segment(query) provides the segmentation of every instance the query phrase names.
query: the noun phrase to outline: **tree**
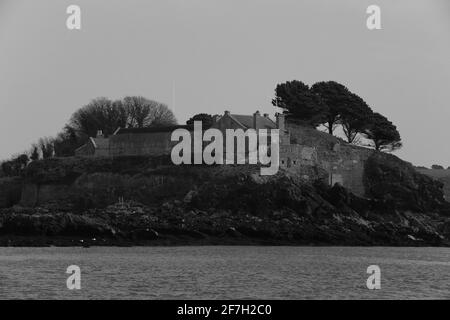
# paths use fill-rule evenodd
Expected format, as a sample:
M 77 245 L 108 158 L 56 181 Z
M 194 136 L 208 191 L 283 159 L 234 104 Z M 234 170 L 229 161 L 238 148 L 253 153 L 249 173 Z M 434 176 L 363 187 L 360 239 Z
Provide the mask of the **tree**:
M 324 126 L 328 129 L 328 133 L 332 135 L 335 128 L 338 124 L 340 119 L 341 113 L 351 102 L 352 97 L 350 92 L 347 87 L 334 81 L 330 81 L 326 82 L 317 82 L 311 87 L 311 91 L 319 96 L 322 102 L 326 106 L 325 117 L 325 121 Z
M 88 104 L 75 112 L 72 116 L 68 126 L 74 130 L 79 140 L 85 140 L 89 137 L 95 137 L 98 131 L 101 130 L 105 136 L 111 135 L 120 127 L 142 128 L 152 126 L 160 126 L 176 124 L 176 120 L 172 111 L 164 104 L 138 96 L 129 96 L 121 100 L 112 101 L 106 98 L 98 98 L 94 99 Z
M 127 113 L 121 101 L 112 101 L 109 99 L 102 97 L 94 99 L 89 103 L 75 112 L 72 116 L 68 125 L 71 128 L 76 131 L 78 135 L 84 135 L 88 137 L 95 137 L 98 131 L 102 130 L 105 135 L 110 135 L 119 127 L 125 127 L 127 123 L 128 119 Z
M 76 130 L 68 125 L 66 125 L 62 131 L 57 136 L 54 140 L 54 152 L 56 157 L 61 157 L 74 156 L 75 150 L 86 142 L 88 138 L 88 136 L 84 134 L 77 134 Z
M 39 139 L 38 143 L 43 159 L 47 159 L 53 157 L 54 153 L 54 139 L 52 138 L 47 137 Z
M 141 128 L 153 126 L 158 126 L 173 125 L 177 123 L 176 119 L 172 111 L 164 104 L 156 101 L 150 100 L 140 96 L 128 96 L 123 99 L 123 104 L 126 111 L 128 124 L 129 127 L 137 128 Z
M 209 114 L 203 113 L 199 113 L 190 118 L 185 124 L 192 125 L 194 124 L 194 121 L 201 121 L 204 128 L 208 128 L 212 126 L 213 122 L 213 116 Z
M 29 161 L 29 158 L 27 154 L 20 154 L 15 160 L 20 167 L 22 169 L 26 167 Z
M 395 125 L 384 116 L 378 113 L 373 113 L 368 127 L 365 131 L 365 135 L 368 139 L 372 141 L 376 150 L 381 151 L 392 151 L 398 149 L 402 146 L 401 139 L 400 135 Z
M 2 171 L 5 176 L 19 176 L 25 168 L 27 165 L 29 161 L 29 156 L 25 154 L 21 154 L 17 156 L 12 158 L 11 160 L 2 162 L 1 167 Z
M 34 144 L 33 143 L 30 153 L 30 159 L 31 161 L 35 161 L 39 160 L 40 155 L 39 154 L 39 149 L 38 145 Z
M 326 107 L 321 101 L 320 97 L 310 90 L 309 86 L 298 80 L 293 80 L 282 84 L 278 84 L 275 90 L 275 97 L 272 101 L 272 104 L 277 107 L 284 109 L 284 113 L 288 114 L 288 117 L 299 122 L 310 125 L 314 127 L 324 122 L 325 117 Z
M 340 118 L 340 122 L 341 124 L 348 143 L 354 143 L 357 135 L 361 133 L 365 133 L 370 124 L 371 119 L 373 112 L 371 108 L 367 104 L 364 100 L 357 95 L 352 93 L 349 98 L 348 103 L 341 111 Z
M 432 169 L 437 170 L 444 170 L 444 167 L 441 165 L 437 165 L 435 164 L 431 166 Z
M 13 174 L 13 167 L 11 161 L 5 161 L 1 163 L 2 170 L 5 176 L 12 176 Z

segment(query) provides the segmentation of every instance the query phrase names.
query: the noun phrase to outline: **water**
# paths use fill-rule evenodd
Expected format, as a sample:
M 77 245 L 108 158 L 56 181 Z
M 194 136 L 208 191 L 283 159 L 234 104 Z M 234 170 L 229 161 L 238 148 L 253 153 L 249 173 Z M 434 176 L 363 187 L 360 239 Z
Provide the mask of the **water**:
M 188 299 L 387 299 L 450 298 L 450 248 L 403 248 L 381 247 L 370 248 L 350 247 L 245 247 L 209 246 L 205 247 L 145 247 L 123 248 L 112 247 L 80 248 L 0 248 L 0 299 Z M 81 269 L 81 291 L 71 291 L 66 288 L 66 270 L 69 265 L 78 265 Z M 381 290 L 367 290 L 367 267 L 374 264 L 381 267 Z

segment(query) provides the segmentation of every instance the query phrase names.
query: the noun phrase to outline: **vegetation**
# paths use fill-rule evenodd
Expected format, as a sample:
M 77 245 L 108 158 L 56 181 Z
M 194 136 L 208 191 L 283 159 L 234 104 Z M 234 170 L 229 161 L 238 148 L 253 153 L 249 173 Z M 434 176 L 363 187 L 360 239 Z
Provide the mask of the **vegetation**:
M 373 113 L 368 126 L 365 132 L 366 137 L 372 141 L 376 150 L 383 151 L 391 151 L 400 148 L 402 145 L 400 135 L 395 125 L 384 116 L 378 113 Z
M 322 125 L 326 128 L 329 134 L 333 134 L 335 129 L 340 125 L 348 143 L 359 143 L 361 137 L 368 139 L 370 143 L 376 150 L 383 151 L 392 151 L 402 146 L 400 135 L 395 125 L 384 116 L 378 113 L 374 113 L 368 104 L 360 97 L 356 94 L 351 92 L 347 87 L 334 81 L 322 82 L 317 82 L 310 87 L 302 82 L 297 80 L 293 80 L 277 85 L 275 92 L 275 97 L 272 101 L 273 105 L 282 109 L 285 114 L 287 114 L 289 120 L 309 125 L 315 128 Z
M 275 90 L 275 97 L 272 101 L 272 104 L 277 107 L 282 108 L 289 116 L 291 120 L 316 127 L 326 121 L 326 106 L 322 101 L 319 96 L 312 91 L 309 86 L 298 80 L 294 80 L 289 82 L 278 84 Z
M 346 109 L 350 102 L 351 92 L 343 85 L 333 81 L 327 82 L 319 82 L 315 84 L 310 88 L 312 92 L 317 95 L 321 98 L 322 102 L 326 107 L 325 118 L 324 126 L 328 129 L 328 134 L 333 134 L 334 129 L 336 128 L 340 121 L 342 112 Z
M 16 176 L 20 175 L 22 171 L 27 165 L 29 161 L 29 159 L 28 155 L 24 154 L 14 157 L 11 160 L 2 162 L 1 165 L 1 170 L 0 177 L 3 176 Z
M 128 96 L 120 100 L 114 101 L 104 97 L 94 99 L 84 106 L 73 113 L 69 121 L 64 127 L 62 131 L 55 137 L 43 137 L 31 146 L 30 150 L 0 163 L 0 177 L 5 176 L 19 176 L 30 161 L 36 161 L 40 159 L 48 159 L 54 157 L 64 157 L 73 156 L 76 149 L 86 143 L 89 137 L 96 137 L 100 131 L 106 136 L 113 134 L 116 129 L 120 127 L 140 128 L 160 126 L 177 124 L 176 118 L 171 110 L 165 104 L 139 96 Z
M 85 106 L 75 112 L 72 116 L 69 122 L 58 136 L 55 142 L 55 156 L 65 156 L 72 155 L 75 149 L 85 143 L 89 137 L 96 137 L 99 130 L 106 136 L 113 134 L 116 129 L 120 127 L 139 128 L 169 125 L 173 125 L 177 123 L 176 119 L 173 113 L 165 104 L 139 96 L 128 96 L 120 100 L 113 101 L 104 97 L 95 99 Z
M 360 137 L 366 138 L 377 151 L 394 151 L 402 146 L 400 135 L 395 125 L 384 116 L 374 112 L 363 99 L 343 85 L 334 81 L 318 82 L 310 86 L 298 80 L 294 80 L 276 85 L 275 97 L 272 101 L 273 105 L 282 109 L 287 116 L 289 120 L 316 128 L 321 125 L 327 128 L 328 133 L 332 135 L 337 127 L 341 127 L 348 143 L 358 143 Z M 69 121 L 56 137 L 43 137 L 31 146 L 30 150 L 1 164 L 0 176 L 10 176 L 19 175 L 28 162 L 55 157 L 62 157 L 73 156 L 76 149 L 86 143 L 89 137 L 96 137 L 100 131 L 106 136 L 111 135 L 119 127 L 139 128 L 172 125 L 178 123 L 173 113 L 165 104 L 139 96 L 127 96 L 120 100 L 113 100 L 103 97 L 94 99 L 84 106 L 73 113 Z M 205 112 L 195 115 L 188 120 L 186 124 L 192 124 L 197 120 L 201 121 L 206 128 L 213 123 L 213 117 Z
M 213 116 L 209 114 L 204 113 L 200 113 L 195 115 L 188 120 L 187 120 L 186 124 L 191 125 L 195 124 L 194 123 L 194 121 L 201 121 L 204 128 L 210 127 L 213 123 Z

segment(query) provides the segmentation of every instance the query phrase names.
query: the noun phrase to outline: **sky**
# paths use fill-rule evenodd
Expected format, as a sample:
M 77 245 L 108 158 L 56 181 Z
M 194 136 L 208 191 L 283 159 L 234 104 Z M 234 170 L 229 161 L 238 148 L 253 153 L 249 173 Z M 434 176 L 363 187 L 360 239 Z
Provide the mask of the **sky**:
M 450 1 L 443 0 L 152 0 L 0 0 L 0 160 L 25 151 L 40 137 L 57 135 L 73 112 L 94 98 L 103 96 L 116 99 L 129 95 L 141 95 L 167 104 L 174 112 L 180 124 L 196 113 L 222 114 L 226 110 L 240 114 L 251 114 L 257 110 L 273 115 L 276 111 L 271 103 L 277 83 L 298 79 L 310 85 L 318 81 L 338 80 L 363 98 L 374 110 L 387 116 L 399 129 L 404 145 L 395 155 L 417 165 L 429 166 L 435 163 L 450 166 L 449 120 L 450 116 Z M 66 28 L 67 7 L 74 4 L 81 7 L 81 30 L 70 30 Z M 381 30 L 367 30 L 367 7 L 373 3 L 381 7 Z

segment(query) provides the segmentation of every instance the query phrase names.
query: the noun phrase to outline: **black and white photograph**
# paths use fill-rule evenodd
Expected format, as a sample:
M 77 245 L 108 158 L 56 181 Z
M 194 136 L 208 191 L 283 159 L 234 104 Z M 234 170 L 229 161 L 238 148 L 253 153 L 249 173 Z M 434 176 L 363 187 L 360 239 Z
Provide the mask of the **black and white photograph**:
M 274 318 L 281 309 L 279 302 L 315 300 L 450 300 L 450 0 L 0 0 L 0 300 L 137 300 L 165 306 L 161 318 L 192 319 L 215 318 L 221 319 Z

